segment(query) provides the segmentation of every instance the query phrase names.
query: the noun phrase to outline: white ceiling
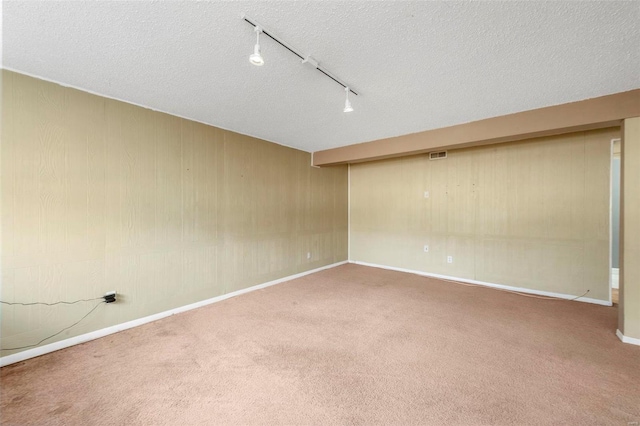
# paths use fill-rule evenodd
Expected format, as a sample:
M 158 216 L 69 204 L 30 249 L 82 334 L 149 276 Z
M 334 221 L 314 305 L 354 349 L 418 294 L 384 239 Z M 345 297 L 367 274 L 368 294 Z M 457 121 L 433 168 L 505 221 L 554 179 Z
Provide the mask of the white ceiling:
M 447 126 L 510 113 L 640 88 L 640 2 L 361 2 L 272 2 L 136 2 L 4 1 L 3 6 L 3 67 L 10 69 L 308 151 L 314 151 Z M 239 18 L 243 11 L 292 45 L 310 55 L 362 94 L 351 98 L 355 112 L 343 114 L 344 89 L 315 70 L 301 65 L 299 59 L 266 37 L 262 37 L 263 67 L 255 67 L 247 61 L 255 42 L 253 27 Z

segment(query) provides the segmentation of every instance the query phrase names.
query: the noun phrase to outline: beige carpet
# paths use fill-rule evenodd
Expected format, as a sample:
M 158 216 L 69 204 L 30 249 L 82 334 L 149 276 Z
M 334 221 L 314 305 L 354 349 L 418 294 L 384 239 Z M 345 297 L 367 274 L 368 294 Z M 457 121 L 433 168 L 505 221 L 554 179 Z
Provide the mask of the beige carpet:
M 624 425 L 640 421 L 640 347 L 623 344 L 616 338 L 617 309 L 576 302 L 534 299 L 480 287 L 467 287 L 413 275 L 353 265 L 346 265 L 245 295 L 1 369 L 1 416 L 3 424 L 78 425 L 353 424 L 361 425 L 458 424 L 541 425 L 545 424 L 600 425 Z

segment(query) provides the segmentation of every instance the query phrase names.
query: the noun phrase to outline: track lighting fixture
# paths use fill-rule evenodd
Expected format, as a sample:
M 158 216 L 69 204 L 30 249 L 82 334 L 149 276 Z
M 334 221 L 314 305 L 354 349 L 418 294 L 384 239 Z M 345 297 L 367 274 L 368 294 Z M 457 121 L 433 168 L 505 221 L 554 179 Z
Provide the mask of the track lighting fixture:
M 346 96 L 345 105 L 343 112 L 347 113 L 348 112 L 352 112 L 353 110 L 353 108 L 349 100 L 349 87 L 345 87 Z
M 254 53 L 250 55 L 249 59 L 252 64 L 257 66 L 261 66 L 264 64 L 264 60 L 261 54 L 259 41 L 260 33 L 262 33 L 262 29 L 258 26 L 255 26 L 254 31 L 256 32 L 256 36 L 257 38 L 256 43 L 254 47 Z
M 256 33 L 257 40 L 254 48 L 254 52 L 249 58 L 251 63 L 257 66 L 261 66 L 265 63 L 260 50 L 259 38 L 261 33 L 268 37 L 298 57 L 302 63 L 318 71 L 343 87 L 346 93 L 346 98 L 344 112 L 352 112 L 353 108 L 350 103 L 349 98 L 349 92 L 358 97 L 358 93 L 352 89 L 345 83 L 321 65 L 314 58 L 309 55 L 304 55 L 299 51 L 283 40 L 273 34 L 270 30 L 268 32 L 263 26 L 253 19 L 242 13 L 241 18 L 249 24 L 253 26 Z

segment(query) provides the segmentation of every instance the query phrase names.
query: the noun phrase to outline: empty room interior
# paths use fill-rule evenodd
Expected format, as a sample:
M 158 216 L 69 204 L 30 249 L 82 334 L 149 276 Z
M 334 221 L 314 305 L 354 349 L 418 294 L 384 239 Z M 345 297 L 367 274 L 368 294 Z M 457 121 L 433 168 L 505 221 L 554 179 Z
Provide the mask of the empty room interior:
M 0 423 L 8 425 L 420 425 L 638 425 L 640 421 L 640 1 L 553 2 L 196 1 L 1 1 L 0 298 Z

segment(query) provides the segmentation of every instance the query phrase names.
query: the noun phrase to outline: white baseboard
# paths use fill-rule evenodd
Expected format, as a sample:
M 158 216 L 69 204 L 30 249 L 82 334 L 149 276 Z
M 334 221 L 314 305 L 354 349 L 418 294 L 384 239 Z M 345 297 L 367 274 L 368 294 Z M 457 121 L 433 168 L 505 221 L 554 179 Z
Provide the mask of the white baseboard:
M 481 281 L 460 278 L 407 269 L 356 261 L 349 261 L 349 263 L 402 272 L 410 273 L 428 277 L 461 282 L 495 288 L 524 293 L 558 298 L 563 299 L 574 299 L 579 296 L 537 290 L 490 283 Z M 611 301 L 581 297 L 575 301 L 590 303 L 607 306 L 612 306 Z
M 611 275 L 612 273 L 612 288 L 617 289 L 619 288 L 619 268 L 612 268 Z
M 640 346 L 640 339 L 626 336 L 625 337 L 619 329 L 616 329 L 616 334 L 620 340 L 624 343 L 626 343 Z
M 340 262 L 318 268 L 257 285 L 215 297 L 155 314 L 98 330 L 42 346 L 5 356 L 0 358 L 0 367 L 2 367 L 62 349 L 106 336 L 164 318 L 173 315 L 208 305 L 250 292 L 302 277 L 314 273 L 342 265 L 348 263 L 347 261 Z

